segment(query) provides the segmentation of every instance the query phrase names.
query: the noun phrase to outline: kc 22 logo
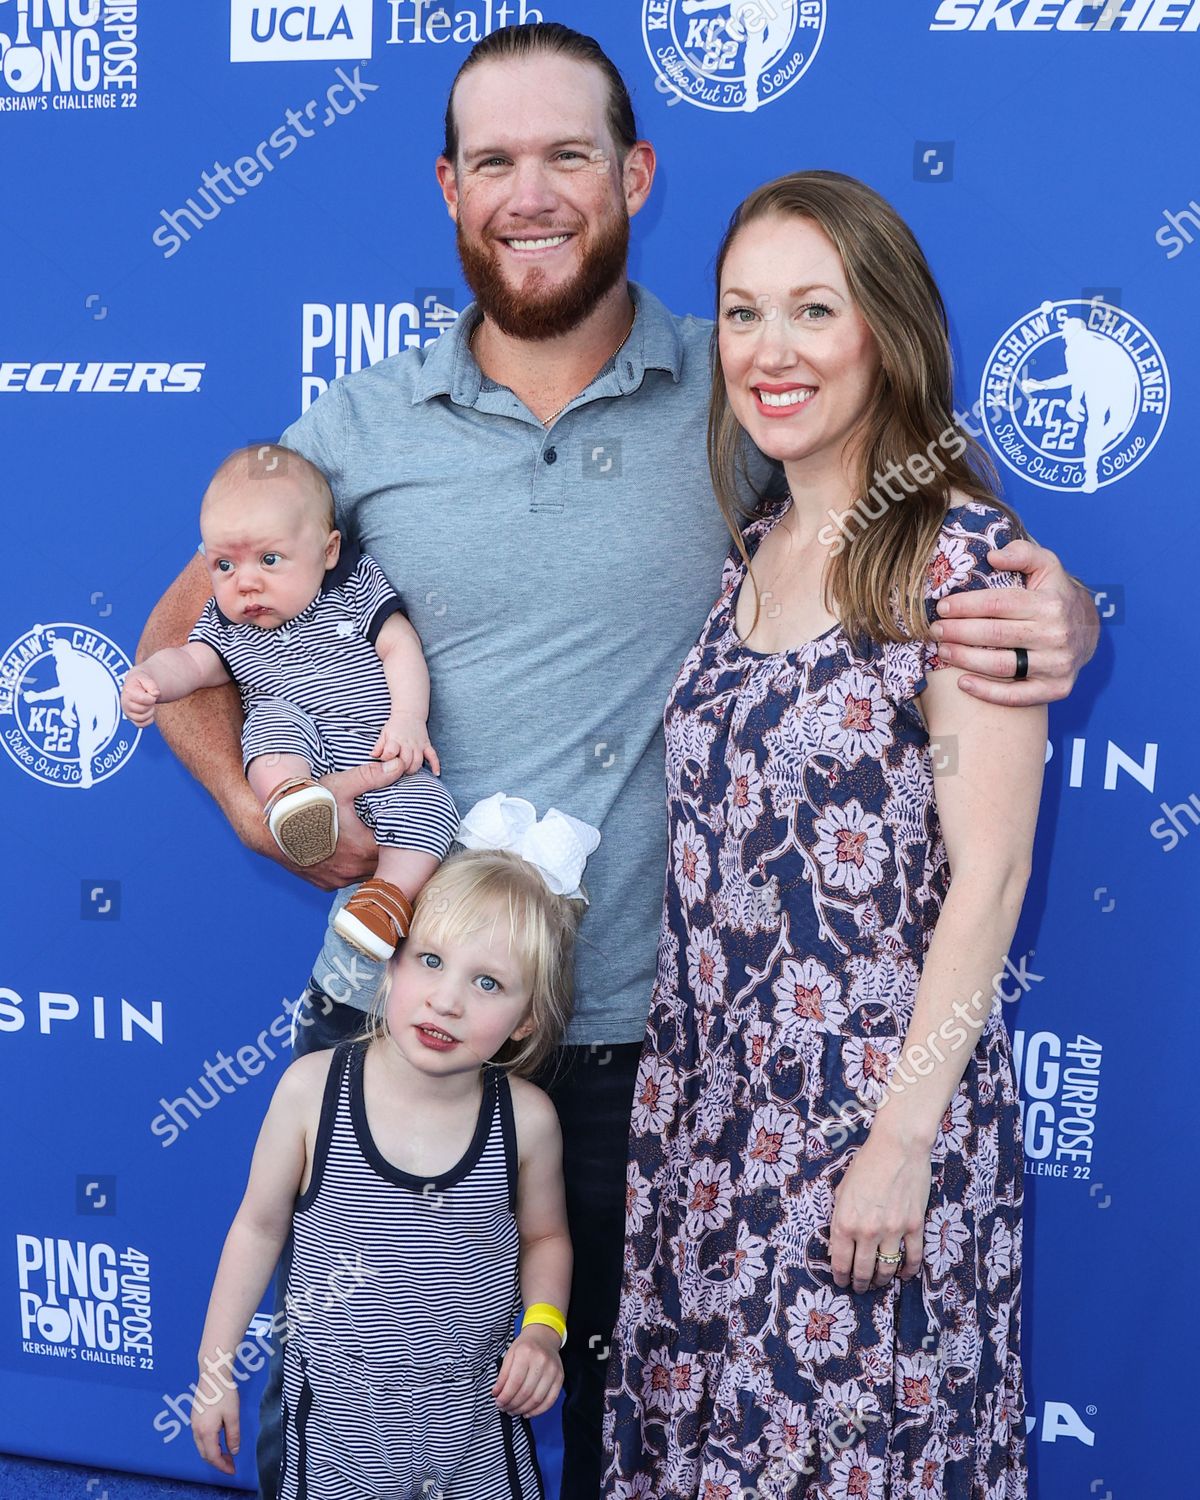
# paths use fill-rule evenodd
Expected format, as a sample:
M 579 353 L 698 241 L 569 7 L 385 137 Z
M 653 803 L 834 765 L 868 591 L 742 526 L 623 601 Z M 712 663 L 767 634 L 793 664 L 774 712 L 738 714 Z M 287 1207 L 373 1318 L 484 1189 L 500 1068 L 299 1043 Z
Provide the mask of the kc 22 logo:
M 1170 380 L 1163 353 L 1147 329 L 1132 315 L 1095 298 L 1047 302 L 1012 325 L 997 343 L 984 369 L 981 397 L 985 427 L 994 449 L 1015 473 L 1044 489 L 1091 493 L 1122 478 L 1148 456 L 1162 432 L 1170 407 Z
M 786 92 L 809 68 L 820 46 L 825 26 L 825 0 L 643 0 L 643 39 L 662 91 L 708 110 L 752 112 Z

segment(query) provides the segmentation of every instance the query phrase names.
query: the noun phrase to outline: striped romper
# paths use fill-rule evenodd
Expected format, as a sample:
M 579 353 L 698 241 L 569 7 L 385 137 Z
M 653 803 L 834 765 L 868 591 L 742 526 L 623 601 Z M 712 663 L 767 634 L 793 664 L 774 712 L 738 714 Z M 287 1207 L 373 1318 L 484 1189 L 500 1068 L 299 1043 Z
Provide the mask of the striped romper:
M 335 1048 L 325 1089 L 310 1184 L 294 1205 L 287 1297 L 288 1320 L 284 1359 L 280 1500 L 545 1500 L 529 1422 L 501 1411 L 491 1393 L 520 1308 L 516 1137 L 509 1081 L 503 1069 L 485 1064 L 482 1101 L 473 1138 L 460 1162 L 437 1178 L 425 1180 L 395 1167 L 382 1156 L 371 1136 L 364 1103 L 363 1066 L 368 1041 L 348 1041 Z
M 319 593 L 300 613 L 273 630 L 229 620 L 210 597 L 188 640 L 204 643 L 216 651 L 241 693 L 244 713 L 242 744 L 244 768 L 257 756 L 276 753 L 301 755 L 315 777 L 365 764 L 391 709 L 390 692 L 375 642 L 387 617 L 405 608 L 375 560 L 352 545 L 344 545 L 336 567 L 326 572 Z M 442 860 L 448 853 L 460 820 L 452 798 L 439 778 L 423 766 L 387 787 L 365 792 L 355 799 L 356 811 L 380 844 L 425 851 Z

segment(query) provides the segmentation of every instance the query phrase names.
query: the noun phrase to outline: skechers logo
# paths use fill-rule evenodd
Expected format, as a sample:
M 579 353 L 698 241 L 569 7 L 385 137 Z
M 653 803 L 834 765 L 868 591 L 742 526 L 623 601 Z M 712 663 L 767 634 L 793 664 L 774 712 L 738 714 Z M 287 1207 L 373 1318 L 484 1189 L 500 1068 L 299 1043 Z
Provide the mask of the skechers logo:
M 930 31 L 1089 32 L 1197 32 L 1200 28 L 1200 0 L 941 0 L 930 26 Z
M 84 364 L 73 362 L 0 362 L 0 393 L 103 393 L 107 394 L 160 393 L 189 393 L 199 391 L 206 363 L 130 362 L 92 362 Z

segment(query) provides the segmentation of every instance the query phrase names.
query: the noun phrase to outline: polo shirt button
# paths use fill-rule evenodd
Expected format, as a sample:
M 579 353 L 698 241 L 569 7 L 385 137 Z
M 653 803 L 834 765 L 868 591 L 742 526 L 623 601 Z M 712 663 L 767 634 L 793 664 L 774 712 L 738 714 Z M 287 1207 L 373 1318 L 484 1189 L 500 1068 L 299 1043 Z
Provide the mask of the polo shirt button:
M 544 461 L 548 464 L 553 464 L 557 458 L 557 453 L 555 447 L 550 447 L 543 452 Z

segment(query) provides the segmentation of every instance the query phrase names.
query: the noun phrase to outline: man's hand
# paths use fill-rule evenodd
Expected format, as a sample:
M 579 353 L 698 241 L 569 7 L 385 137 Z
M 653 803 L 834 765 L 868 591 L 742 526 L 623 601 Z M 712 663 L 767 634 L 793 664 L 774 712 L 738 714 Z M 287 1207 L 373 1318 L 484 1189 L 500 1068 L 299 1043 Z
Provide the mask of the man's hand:
M 428 760 L 431 769 L 435 775 L 440 775 L 440 765 L 436 752 L 430 743 L 426 722 L 417 715 L 394 714 L 389 717 L 371 751 L 372 757 L 382 760 L 398 758 L 404 766 L 406 773 L 412 773 L 421 768 L 424 761 Z
M 406 773 L 398 758 L 383 762 L 370 762 L 343 772 L 332 773 L 320 778 L 320 784 L 332 792 L 337 803 L 339 832 L 337 848 L 332 858 L 307 867 L 297 866 L 284 855 L 263 823 L 261 807 L 246 785 L 248 801 L 239 804 L 238 814 L 226 809 L 244 846 L 277 862 L 290 872 L 309 881 L 323 891 L 333 891 L 371 877 L 376 870 L 378 847 L 371 830 L 359 819 L 354 803 L 354 798 L 366 791 L 390 785 Z
M 1054 552 L 1024 538 L 987 554 L 992 568 L 1023 573 L 1027 578 L 1027 588 L 981 589 L 949 595 L 938 601 L 939 620 L 932 626 L 941 662 L 977 675 L 961 675 L 957 686 L 976 697 L 1003 706 L 1025 706 L 1061 700 L 1070 694 L 1079 671 L 1095 651 L 1099 633 L 1099 617 L 1089 593 L 1067 576 Z M 1028 677 L 1020 682 L 1014 681 L 1018 645 L 1028 651 Z

